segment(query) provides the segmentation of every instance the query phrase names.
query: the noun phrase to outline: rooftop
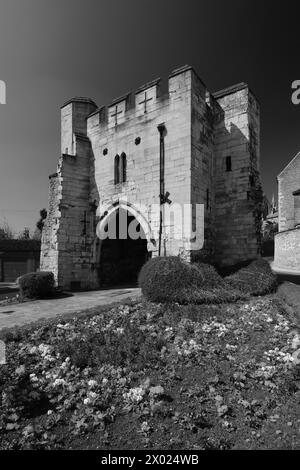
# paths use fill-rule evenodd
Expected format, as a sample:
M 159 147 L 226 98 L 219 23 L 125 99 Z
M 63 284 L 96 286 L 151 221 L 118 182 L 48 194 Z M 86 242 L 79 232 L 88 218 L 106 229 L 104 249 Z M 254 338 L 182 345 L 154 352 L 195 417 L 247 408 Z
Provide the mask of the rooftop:
M 10 239 L 0 240 L 0 252 L 25 252 L 40 251 L 40 247 L 41 245 L 40 241 L 36 240 L 26 240 Z

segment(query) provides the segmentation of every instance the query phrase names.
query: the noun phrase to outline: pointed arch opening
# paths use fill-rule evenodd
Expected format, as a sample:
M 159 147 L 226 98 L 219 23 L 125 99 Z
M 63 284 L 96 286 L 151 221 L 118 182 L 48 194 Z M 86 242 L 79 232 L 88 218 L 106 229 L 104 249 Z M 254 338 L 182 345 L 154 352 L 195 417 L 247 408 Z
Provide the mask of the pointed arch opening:
M 127 201 L 120 200 L 109 207 L 103 207 L 102 211 L 103 215 L 97 227 L 97 235 L 100 240 L 98 255 L 98 277 L 100 286 L 137 285 L 138 275 L 143 264 L 152 256 L 152 252 L 157 250 L 157 243 L 154 237 L 149 223 L 145 215 Z
M 101 287 L 124 285 L 131 286 L 136 286 L 140 270 L 145 263 L 151 256 L 151 252 L 148 251 L 148 242 L 147 235 L 140 222 L 126 207 L 118 206 L 108 214 L 102 222 L 101 233 L 99 268 L 98 272 L 99 282 Z

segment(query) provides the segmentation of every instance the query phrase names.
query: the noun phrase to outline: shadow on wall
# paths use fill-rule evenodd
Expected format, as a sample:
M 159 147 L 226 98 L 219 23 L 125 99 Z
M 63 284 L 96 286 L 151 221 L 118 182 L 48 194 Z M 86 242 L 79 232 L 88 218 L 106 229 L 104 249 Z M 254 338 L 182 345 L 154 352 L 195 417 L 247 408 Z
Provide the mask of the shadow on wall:
M 214 211 L 210 226 L 206 227 L 205 234 L 205 248 L 209 246 L 208 241 L 209 237 L 213 242 L 205 255 L 205 261 L 212 262 L 218 267 L 240 265 L 261 255 L 261 222 L 263 206 L 263 193 L 259 173 L 257 169 L 258 139 L 250 124 L 249 129 L 249 138 L 232 122 L 226 124 L 224 111 L 218 106 L 218 116 L 215 125 L 215 175 L 213 181 Z M 202 259 L 202 254 L 198 252 L 198 257 Z

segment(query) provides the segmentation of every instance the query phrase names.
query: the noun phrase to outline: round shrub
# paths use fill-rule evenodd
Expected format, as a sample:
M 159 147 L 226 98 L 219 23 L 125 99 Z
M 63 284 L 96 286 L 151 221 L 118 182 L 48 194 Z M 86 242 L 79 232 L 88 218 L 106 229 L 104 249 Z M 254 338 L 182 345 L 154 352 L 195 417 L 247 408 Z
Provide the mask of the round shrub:
M 190 265 L 177 257 L 169 256 L 171 257 L 157 257 L 149 260 L 142 268 L 139 275 L 139 284 L 145 297 L 154 301 L 172 301 L 180 289 L 185 286 L 196 285 L 200 282 L 198 270 L 192 269 Z
M 29 273 L 19 277 L 18 282 L 21 297 L 31 298 L 42 298 L 52 293 L 55 283 L 54 276 L 52 272 L 48 272 L 39 272 Z
M 276 289 L 277 285 L 277 276 L 273 273 L 269 263 L 263 259 L 258 259 L 251 262 L 248 266 L 243 268 L 239 270 L 235 273 L 225 278 L 226 282 L 233 288 L 237 289 L 244 293 L 251 295 L 265 295 L 272 292 Z
M 197 263 L 193 264 L 192 266 L 196 267 L 201 273 L 203 280 L 202 284 L 201 285 L 202 287 L 206 286 L 210 288 L 219 287 L 223 286 L 224 282 L 222 278 L 218 273 L 215 268 L 211 265 L 210 264 L 197 262 Z
M 155 302 L 160 302 L 165 303 L 176 302 L 182 304 L 197 303 L 219 303 L 234 300 L 240 296 L 230 289 L 225 288 L 224 282 L 213 267 L 204 263 L 194 264 L 187 263 L 178 257 L 171 257 L 159 257 L 151 259 L 143 266 L 139 276 L 139 284 L 146 299 Z

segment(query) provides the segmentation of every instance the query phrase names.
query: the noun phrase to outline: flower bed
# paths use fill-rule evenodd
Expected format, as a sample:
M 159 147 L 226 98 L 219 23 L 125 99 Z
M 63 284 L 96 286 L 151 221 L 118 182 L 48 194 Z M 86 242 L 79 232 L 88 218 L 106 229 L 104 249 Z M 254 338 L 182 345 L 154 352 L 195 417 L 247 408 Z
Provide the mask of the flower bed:
M 224 306 L 189 306 L 136 303 L 103 308 L 81 315 L 49 322 L 5 335 L 7 350 L 7 364 L 0 367 L 0 386 L 2 397 L 0 412 L 0 449 L 80 449 L 84 448 L 121 449 L 145 448 L 160 449 L 177 449 L 300 448 L 300 419 L 298 410 L 300 382 L 298 356 L 300 337 L 276 297 L 266 297 Z

